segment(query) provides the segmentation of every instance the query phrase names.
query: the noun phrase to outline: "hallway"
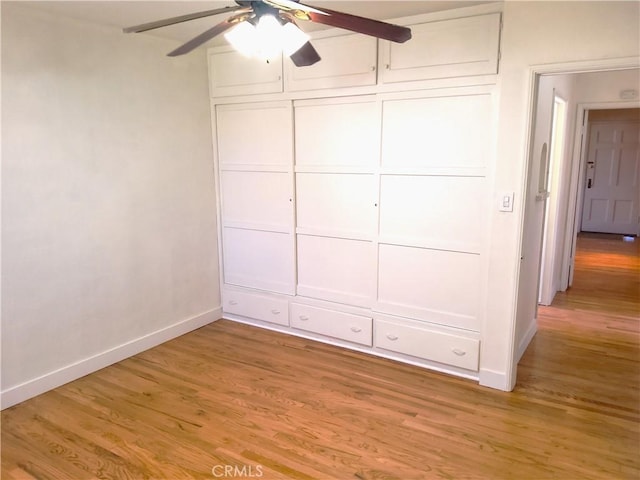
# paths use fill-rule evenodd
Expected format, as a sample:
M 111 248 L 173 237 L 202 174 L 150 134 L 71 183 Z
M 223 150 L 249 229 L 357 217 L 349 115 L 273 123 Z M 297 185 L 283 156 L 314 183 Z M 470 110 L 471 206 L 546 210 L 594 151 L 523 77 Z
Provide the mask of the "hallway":
M 581 233 L 578 238 L 575 268 L 574 284 L 569 290 L 557 294 L 551 306 L 540 306 L 538 312 L 538 332 L 519 363 L 517 389 L 531 399 L 537 397 L 550 407 L 558 410 L 559 419 L 575 421 L 582 435 L 589 434 L 589 441 L 576 439 L 575 448 L 589 454 L 600 455 L 603 449 L 624 452 L 637 459 L 640 431 L 640 242 L 636 237 L 635 242 L 624 242 L 620 235 Z M 621 467 L 620 478 L 627 478 L 628 473 Z

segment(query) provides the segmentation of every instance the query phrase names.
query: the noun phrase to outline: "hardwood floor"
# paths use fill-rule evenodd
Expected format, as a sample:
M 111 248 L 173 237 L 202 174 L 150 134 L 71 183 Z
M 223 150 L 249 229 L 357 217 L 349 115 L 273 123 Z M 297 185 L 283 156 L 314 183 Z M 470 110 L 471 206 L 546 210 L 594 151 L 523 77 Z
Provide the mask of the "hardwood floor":
M 584 235 L 580 239 L 574 287 L 540 312 L 539 331 L 522 360 L 515 392 L 506 393 L 484 388 L 469 381 L 227 321 L 218 322 L 23 403 L 2 412 L 2 479 L 69 479 L 102 478 L 123 479 L 238 478 L 401 479 L 436 478 L 459 479 L 636 479 L 640 477 L 640 383 L 638 241 L 631 244 Z

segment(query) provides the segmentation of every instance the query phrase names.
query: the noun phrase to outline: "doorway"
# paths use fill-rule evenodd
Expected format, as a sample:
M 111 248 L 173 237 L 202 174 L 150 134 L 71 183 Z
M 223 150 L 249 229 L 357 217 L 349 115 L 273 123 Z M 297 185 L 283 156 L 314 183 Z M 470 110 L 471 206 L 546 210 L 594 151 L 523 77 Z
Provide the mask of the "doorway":
M 636 236 L 640 233 L 639 215 L 640 191 L 640 144 L 639 140 L 640 124 L 640 109 L 608 109 L 588 111 L 588 127 L 586 157 L 586 172 L 580 230 L 584 232 L 605 233 Z
M 538 329 L 537 321 L 540 292 L 548 290 L 546 302 L 551 303 L 558 291 L 566 291 L 572 282 L 577 235 L 580 230 L 586 171 L 586 137 L 589 111 L 605 109 L 638 108 L 640 104 L 637 89 L 631 92 L 632 99 L 620 99 L 621 93 L 640 86 L 640 71 L 634 63 L 633 67 L 617 67 L 613 70 L 571 71 L 570 66 L 549 66 L 542 70 L 532 69 L 533 98 L 530 133 L 527 183 L 524 198 L 524 217 L 522 235 L 521 259 L 518 283 L 514 359 L 517 364 Z M 545 144 L 551 145 L 553 110 L 556 95 L 566 102 L 566 117 L 564 151 L 555 167 L 559 173 L 555 177 L 551 174 L 549 202 L 539 189 L 542 161 L 541 154 Z M 542 238 L 546 238 L 546 248 L 544 258 L 555 258 L 543 272 Z M 554 228 L 548 228 L 545 218 L 552 218 L 552 214 L 543 214 L 553 206 L 556 215 Z

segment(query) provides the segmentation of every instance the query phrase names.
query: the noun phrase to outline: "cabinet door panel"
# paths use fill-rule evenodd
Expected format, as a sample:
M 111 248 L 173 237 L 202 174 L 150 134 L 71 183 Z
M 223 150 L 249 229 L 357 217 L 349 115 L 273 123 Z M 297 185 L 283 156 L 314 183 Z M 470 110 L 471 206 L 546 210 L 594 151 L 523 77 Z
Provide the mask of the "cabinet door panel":
M 230 228 L 223 228 L 224 276 L 225 283 L 230 284 L 289 294 L 293 293 L 293 248 L 290 234 Z
M 477 318 L 481 291 L 480 276 L 480 255 L 389 245 L 380 245 L 379 256 L 378 299 L 381 309 L 388 312 L 441 324 L 477 331 L 479 327 Z
M 379 109 L 373 100 L 365 101 L 343 100 L 339 102 L 332 102 L 325 104 L 315 104 L 303 103 L 295 105 L 295 128 L 296 166 L 374 167 L 378 164 L 379 154 Z
M 375 286 L 375 249 L 372 242 L 302 235 L 298 235 L 298 294 L 326 300 L 348 303 L 361 306 L 368 306 L 372 299 Z
M 427 168 L 454 169 L 487 167 L 492 139 L 491 120 L 491 99 L 489 93 L 472 95 L 394 100 L 384 101 L 383 113 L 382 166 L 389 168 Z
M 369 236 L 373 234 L 374 230 L 376 210 L 376 199 L 375 176 L 366 174 L 328 174 L 316 173 L 304 174 L 298 173 L 296 177 L 297 203 L 297 225 L 301 229 L 321 230 L 325 232 L 344 233 Z
M 293 146 L 292 123 L 292 114 L 290 102 L 280 102 L 275 104 L 260 104 L 216 106 L 217 124 L 218 154 L 222 169 L 239 165 L 266 166 L 281 166 L 286 170 L 292 164 Z
M 498 70 L 498 63 L 500 24 L 500 13 L 494 13 L 485 15 L 431 22 L 422 24 L 412 25 L 412 40 L 402 44 L 385 41 L 381 42 L 381 62 L 385 67 L 382 72 L 382 83 L 466 76 L 496 74 Z
M 287 72 L 287 90 L 292 91 L 371 85 L 376 84 L 377 43 L 376 38 L 364 35 L 354 34 L 311 39 L 312 44 L 319 54 L 322 60 L 314 65 L 300 68 L 295 66 L 290 60 L 286 60 Z
M 210 92 L 212 97 L 282 92 L 282 61 L 281 57 L 274 59 L 267 63 L 248 58 L 233 49 L 224 48 L 213 49 L 209 56 L 209 66 Z
M 289 175 L 285 173 L 269 172 L 250 172 L 222 171 L 221 176 L 222 215 L 224 224 L 235 223 L 240 223 L 264 229 L 275 228 L 289 230 L 292 218 L 291 183 Z
M 485 178 L 475 177 L 422 176 L 383 175 L 381 179 L 380 222 L 380 234 L 384 242 L 420 245 L 436 248 L 479 253 L 483 235 L 484 215 L 486 209 Z

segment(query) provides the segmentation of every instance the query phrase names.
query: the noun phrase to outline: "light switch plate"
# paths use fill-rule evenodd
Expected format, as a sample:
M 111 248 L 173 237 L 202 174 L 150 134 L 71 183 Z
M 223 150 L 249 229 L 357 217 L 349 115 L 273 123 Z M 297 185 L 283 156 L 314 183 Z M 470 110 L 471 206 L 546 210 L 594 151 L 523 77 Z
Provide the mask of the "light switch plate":
M 498 202 L 498 207 L 499 211 L 504 212 L 513 212 L 514 192 L 503 192 L 499 195 Z

